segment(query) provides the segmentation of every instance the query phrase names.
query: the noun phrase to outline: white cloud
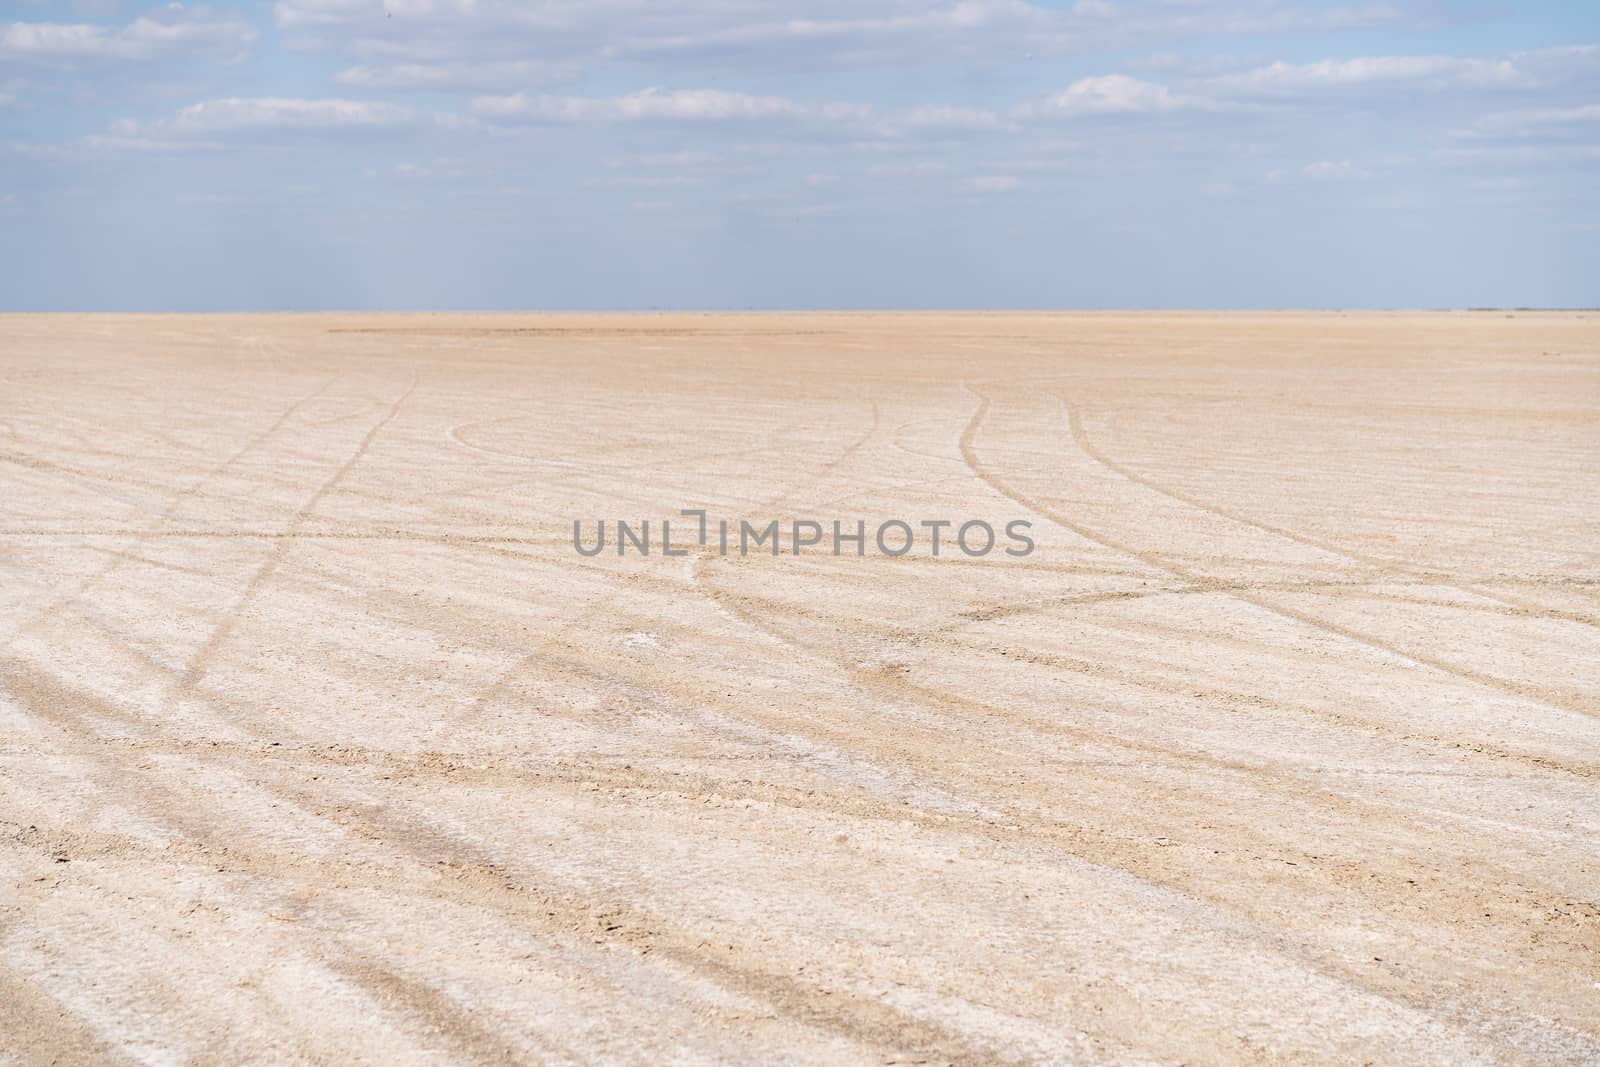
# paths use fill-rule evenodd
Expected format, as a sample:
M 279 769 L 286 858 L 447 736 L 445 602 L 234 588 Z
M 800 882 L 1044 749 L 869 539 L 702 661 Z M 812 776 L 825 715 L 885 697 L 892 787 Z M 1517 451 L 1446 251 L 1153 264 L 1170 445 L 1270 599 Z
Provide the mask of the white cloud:
M 167 154 L 184 154 L 200 151 L 218 150 L 226 147 L 219 142 L 199 139 L 154 137 L 113 133 L 102 135 L 90 135 L 68 142 L 46 143 L 12 142 L 9 147 L 14 152 L 28 159 L 57 162 L 102 158 L 110 154 L 137 153 L 152 155 Z
M 1512 113 L 1510 117 L 1521 123 L 1541 125 L 1600 122 L 1600 104 L 1590 104 L 1566 108 L 1538 109 Z
M 483 62 L 402 63 L 382 65 L 359 65 L 342 70 L 335 75 L 335 80 L 343 84 L 369 89 L 429 90 L 448 89 L 490 89 L 518 85 L 544 85 L 569 80 L 576 76 L 577 68 L 571 64 L 549 63 L 532 60 L 510 60 Z
M 1343 7 L 1318 7 L 1305 4 L 1258 0 L 1227 5 L 1186 0 L 1172 0 L 1165 4 L 1152 5 L 1146 12 L 1128 19 L 1129 27 L 1148 35 L 1245 34 L 1340 30 L 1377 27 L 1408 21 L 1408 16 L 1394 5 L 1374 3 Z
M 663 189 L 682 188 L 703 185 L 706 179 L 702 176 L 681 173 L 668 175 L 631 175 L 600 180 L 589 183 L 595 187 L 662 190 Z
M 1301 174 L 1306 177 L 1321 180 L 1354 178 L 1366 176 L 1366 171 L 1357 170 L 1348 159 L 1338 161 L 1319 161 L 1311 163 L 1302 168 Z
M 1310 163 L 1298 168 L 1274 170 L 1268 173 L 1266 177 L 1267 181 L 1275 183 L 1296 179 L 1307 179 L 1317 181 L 1331 181 L 1364 179 L 1370 176 L 1369 172 L 1358 168 L 1349 160 L 1334 161 L 1324 160 Z
M 671 90 L 651 88 L 613 97 L 593 97 L 519 94 L 476 97 L 470 107 L 478 118 L 501 123 L 603 124 L 654 122 L 705 124 L 738 124 L 765 128 L 774 124 L 815 130 L 828 129 L 894 140 L 929 133 L 955 133 L 1013 129 L 1014 125 L 985 109 L 936 105 L 882 113 L 868 105 L 844 102 L 805 103 L 787 98 L 716 89 Z
M 1503 165 L 1525 165 L 1564 162 L 1600 160 L 1600 145 L 1570 144 L 1507 144 L 1445 149 L 1437 154 L 1443 158 Z
M 1028 118 L 1070 117 L 1105 114 L 1144 114 L 1191 110 L 1206 110 L 1216 107 L 1212 102 L 1201 98 L 1174 93 L 1166 86 L 1119 74 L 1082 78 L 1061 92 L 1018 108 L 1016 114 Z
M 1020 179 L 1007 175 L 987 175 L 973 178 L 963 183 L 963 187 L 970 191 L 985 193 L 1000 193 L 1014 191 L 1022 187 Z
M 438 157 L 427 163 L 405 162 L 396 165 L 392 172 L 395 177 L 412 180 L 452 180 L 482 177 L 494 168 L 476 166 L 464 160 L 448 157 Z
M 753 68 L 823 59 L 869 65 L 891 62 L 921 62 L 935 56 L 975 55 L 1003 46 L 1063 44 L 1074 21 L 1071 14 L 1016 0 L 812 0 L 797 15 L 797 5 L 776 0 L 749 0 L 732 4 L 715 0 L 687 0 L 671 5 L 651 5 L 632 0 L 548 0 L 536 5 L 507 0 L 278 0 L 273 9 L 277 27 L 302 43 L 354 49 L 365 54 L 441 59 L 529 57 L 583 62 L 626 61 L 703 66 L 711 58 L 747 60 Z
M 607 49 L 609 56 L 659 55 L 675 52 L 702 54 L 719 50 L 820 48 L 847 55 L 853 52 L 886 59 L 885 50 L 915 44 L 927 49 L 958 52 L 1008 39 L 1021 44 L 1032 34 L 1040 46 L 1063 40 L 1071 22 L 1061 13 L 1017 0 L 962 0 L 953 4 L 858 1 L 850 4 L 824 3 L 811 5 L 812 17 L 793 18 L 793 7 L 782 3 L 754 4 L 741 8 L 706 4 L 700 13 L 712 16 L 700 31 L 638 38 Z
M 1460 137 L 1527 135 L 1548 132 L 1555 128 L 1568 127 L 1581 127 L 1588 124 L 1600 123 L 1600 104 L 1584 104 L 1570 107 L 1527 109 L 1495 113 L 1480 119 L 1471 130 L 1456 132 Z
M 785 98 L 716 90 L 667 90 L 651 88 L 617 97 L 530 96 L 525 94 L 477 97 L 472 103 L 473 113 L 486 118 L 554 122 L 689 121 L 694 122 L 786 118 L 800 118 L 817 112 Z
M 1513 52 L 1499 57 L 1467 58 L 1444 55 L 1369 56 L 1295 64 L 1280 61 L 1241 72 L 1210 78 L 1201 83 L 1209 92 L 1232 94 L 1286 95 L 1371 86 L 1404 86 L 1430 89 L 1461 88 L 1508 88 L 1529 89 L 1600 76 L 1600 45 L 1577 45 Z
M 1277 62 L 1242 73 L 1212 78 L 1206 84 L 1211 90 L 1230 93 L 1290 94 L 1310 90 L 1387 83 L 1406 83 L 1439 86 L 1512 84 L 1523 78 L 1511 59 L 1466 59 L 1444 56 L 1382 56 L 1323 61 L 1304 64 Z
M 670 5 L 631 0 L 315 0 L 279 0 L 272 6 L 276 25 L 294 46 L 323 48 L 372 60 L 421 65 L 540 61 L 586 68 L 601 65 L 704 71 L 712 68 L 753 73 L 786 70 L 878 69 L 958 62 L 1004 67 L 1024 59 L 1076 49 L 1123 48 L 1195 34 L 1243 34 L 1343 28 L 1396 22 L 1406 16 L 1386 4 L 1315 8 L 1300 0 L 1244 0 L 1204 4 L 1191 0 L 1136 3 L 1081 0 L 1069 9 L 1023 0 L 807 0 L 680 0 Z
M 91 153 L 110 152 L 131 152 L 156 154 L 220 149 L 224 146 L 218 142 L 201 140 L 166 138 L 124 134 L 90 135 L 82 139 L 81 147 Z
M 912 108 L 894 117 L 891 122 L 897 127 L 915 129 L 979 130 L 998 129 L 1005 125 L 1001 117 L 991 110 L 968 107 L 939 105 Z
M 249 130 L 303 130 L 395 126 L 417 121 L 420 116 L 414 110 L 386 103 L 337 99 L 261 98 L 235 98 L 199 102 L 183 108 L 171 117 L 148 122 L 122 119 L 112 124 L 112 134 L 122 138 L 177 137 L 181 138 Z
M 607 165 L 614 168 L 641 166 L 656 168 L 665 167 L 685 167 L 700 168 L 721 164 L 721 157 L 709 152 L 694 150 L 671 152 L 644 153 L 611 159 Z
M 62 65 L 96 61 L 144 62 L 195 57 L 236 60 L 247 54 L 257 35 L 251 24 L 232 14 L 217 13 L 203 7 L 188 9 L 175 2 L 119 27 L 85 23 L 15 22 L 0 26 L 0 59 Z

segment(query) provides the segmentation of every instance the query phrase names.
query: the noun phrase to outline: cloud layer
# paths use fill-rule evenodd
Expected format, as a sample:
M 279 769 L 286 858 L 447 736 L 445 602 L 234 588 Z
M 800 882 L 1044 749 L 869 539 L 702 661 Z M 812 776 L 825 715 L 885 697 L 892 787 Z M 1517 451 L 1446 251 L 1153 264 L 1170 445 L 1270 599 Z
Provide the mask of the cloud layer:
M 0 61 L 47 65 L 81 65 L 101 61 L 140 63 L 198 58 L 238 61 L 246 57 L 259 36 L 254 26 L 233 14 L 175 4 L 155 9 L 123 25 L 46 22 L 16 22 L 0 25 Z
M 755 257 L 776 278 L 766 297 L 877 267 L 861 284 L 885 294 L 988 292 L 1000 275 L 978 272 L 971 251 L 1013 242 L 1003 273 L 1017 293 L 1048 293 L 1058 242 L 1088 241 L 1103 265 L 1157 245 L 1206 264 L 1213 247 L 1268 297 L 1294 275 L 1284 235 L 1343 223 L 1327 237 L 1392 248 L 1396 264 L 1430 243 L 1411 231 L 1424 226 L 1442 248 L 1471 226 L 1504 225 L 1502 258 L 1512 244 L 1545 233 L 1545 261 L 1570 263 L 1563 220 L 1594 213 L 1600 152 L 1600 50 L 1552 5 L 1543 23 L 1494 24 L 1487 13 L 1451 21 L 1432 7 L 1291 0 L 1077 0 L 818 0 L 814 3 L 610 0 L 282 0 L 266 8 L 165 5 L 98 20 L 41 2 L 0 32 L 0 179 L 6 212 L 44 247 L 100 247 L 138 216 L 203 233 L 222 216 L 274 243 L 286 232 L 275 211 L 325 245 L 317 264 L 349 261 L 373 292 L 424 292 L 391 280 L 404 259 L 378 249 L 426 234 L 464 260 L 517 264 L 552 233 L 585 234 L 586 248 L 643 239 L 656 257 L 696 256 L 699 272 L 635 278 L 633 293 L 738 292 L 762 271 L 722 274 L 719 265 Z M 1185 282 L 1204 294 L 1229 275 L 1206 266 Z M 581 269 L 550 275 L 555 292 L 577 293 Z M 932 234 L 958 243 L 964 256 L 930 255 Z M 1115 270 L 1082 274 L 1091 295 Z M 1143 284 L 1131 268 L 1122 281 L 1125 300 Z M 1459 271 L 1459 256 L 1436 265 L 1439 278 Z M 79 229 L 90 218 L 114 220 L 101 230 Z M 832 241 L 838 266 L 817 262 Z

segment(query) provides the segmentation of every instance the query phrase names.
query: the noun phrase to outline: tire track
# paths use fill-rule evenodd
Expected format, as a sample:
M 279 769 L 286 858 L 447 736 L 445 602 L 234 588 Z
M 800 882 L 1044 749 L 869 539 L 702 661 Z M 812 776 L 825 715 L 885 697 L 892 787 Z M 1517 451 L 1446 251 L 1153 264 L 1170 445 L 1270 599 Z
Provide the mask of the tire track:
M 1023 507 L 1090 542 L 1130 556 L 1152 568 L 1205 587 L 1271 613 L 1426 668 L 1556 710 L 1591 716 L 1600 716 L 1600 698 L 1579 694 L 1552 694 L 1534 685 L 1511 681 L 1418 652 L 1412 651 L 1351 627 L 1327 621 L 1305 611 L 1280 605 L 1260 596 L 1226 589 L 1224 583 L 1171 561 L 1166 556 L 1132 547 L 1049 508 L 1005 484 L 977 458 L 972 442 L 990 408 L 990 398 L 967 385 L 980 402 L 959 440 L 962 454 L 973 474 L 995 491 Z
M 676 934 L 659 917 L 614 898 L 597 899 L 529 882 L 527 868 L 511 872 L 473 845 L 451 834 L 361 803 L 359 797 L 323 797 L 301 786 L 269 785 L 253 783 L 396 855 L 401 862 L 352 880 L 390 893 L 401 888 L 452 906 L 479 905 L 522 924 L 612 941 L 637 957 L 653 955 L 668 959 L 722 986 L 762 1000 L 793 1021 L 886 1051 L 913 1044 L 920 1053 L 975 1067 L 1015 1064 L 1013 1060 L 971 1049 L 957 1033 L 881 1004 L 841 997 L 760 965 L 746 947 L 707 951 L 704 941 L 691 934 Z M 293 879 L 301 892 L 314 894 L 364 869 L 293 857 L 277 852 L 258 854 L 221 836 L 211 815 L 141 769 L 139 745 L 118 750 L 98 743 L 93 727 L 80 722 L 72 707 L 92 698 L 13 662 L 5 672 L 9 687 L 31 712 L 79 738 L 82 752 L 139 786 L 123 795 L 181 831 L 208 864 L 249 871 L 274 880 Z M 503 1062 L 485 1054 L 502 1045 L 498 1034 L 484 1029 L 435 989 L 372 962 L 345 956 L 331 962 L 387 1002 L 398 1001 L 424 1028 L 453 1027 L 453 1046 L 484 1062 Z M 96 701 L 99 718 L 129 718 L 108 705 Z M 436 882 L 441 864 L 454 875 L 447 887 Z
M 214 628 L 193 656 L 169 693 L 169 699 L 183 697 L 190 693 L 204 676 L 211 660 L 231 636 L 250 602 L 283 563 L 293 542 L 288 538 L 275 541 L 270 552 L 256 570 L 226 615 Z M 318 504 L 337 488 L 339 484 L 362 459 L 380 432 L 393 420 L 416 389 L 419 381 L 419 374 L 414 368 L 411 383 L 369 430 L 343 464 L 322 484 L 290 519 L 289 530 L 294 531 L 313 514 Z
M 131 558 L 135 549 L 158 532 L 161 525 L 173 519 L 186 501 L 193 497 L 203 486 L 231 468 L 245 456 L 270 439 L 306 405 L 326 391 L 337 380 L 334 376 L 292 404 L 266 429 L 246 441 L 244 445 L 176 496 L 147 529 L 134 535 L 134 544 L 118 550 L 96 571 L 69 593 L 48 604 L 0 643 L 0 654 L 12 647 L 17 640 L 53 619 L 64 609 L 87 595 Z
M 1397 571 L 1428 579 L 1435 584 L 1498 602 L 1504 606 L 1543 613 L 1548 610 L 1536 604 L 1457 582 L 1449 573 L 1416 566 L 1391 558 L 1374 555 L 1258 520 L 1231 509 L 1221 507 L 1190 494 L 1179 492 L 1136 472 L 1107 455 L 1093 443 L 1086 433 L 1078 407 L 1060 394 L 1055 393 L 1067 412 L 1069 426 L 1073 439 L 1083 453 L 1102 466 L 1132 483 L 1195 508 L 1294 542 L 1377 568 L 1386 573 Z M 1551 616 L 1594 628 L 1600 628 L 1600 618 L 1573 612 L 1552 612 Z

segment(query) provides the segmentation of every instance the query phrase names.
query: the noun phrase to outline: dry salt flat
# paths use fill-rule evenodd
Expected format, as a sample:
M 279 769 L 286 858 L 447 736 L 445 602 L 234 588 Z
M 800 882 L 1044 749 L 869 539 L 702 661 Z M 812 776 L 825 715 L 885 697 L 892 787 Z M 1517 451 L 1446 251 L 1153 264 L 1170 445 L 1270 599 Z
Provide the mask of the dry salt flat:
M 1600 1044 L 1600 315 L 1483 312 L 1422 314 L 1101 314 L 0 316 L 0 1063 L 1064 1064 L 1309 1062 L 1594 1064 Z M 1026 520 L 1036 549 L 1026 557 L 816 552 L 579 555 L 571 523 L 679 520 L 682 508 L 751 521 Z

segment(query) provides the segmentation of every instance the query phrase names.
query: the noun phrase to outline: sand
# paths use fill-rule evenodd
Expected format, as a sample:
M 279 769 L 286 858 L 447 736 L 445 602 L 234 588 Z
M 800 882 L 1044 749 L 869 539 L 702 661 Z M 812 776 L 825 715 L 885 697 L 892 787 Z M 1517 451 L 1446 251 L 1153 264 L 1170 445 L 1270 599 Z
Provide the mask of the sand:
M 1408 1063 L 1597 1063 L 1600 1055 L 1600 314 L 1467 312 L 1434 314 L 5 316 L 0 332 L 0 1063 Z M 733 519 L 1031 521 L 1033 554 L 784 554 L 577 555 L 572 521 L 674 519 L 686 507 Z

